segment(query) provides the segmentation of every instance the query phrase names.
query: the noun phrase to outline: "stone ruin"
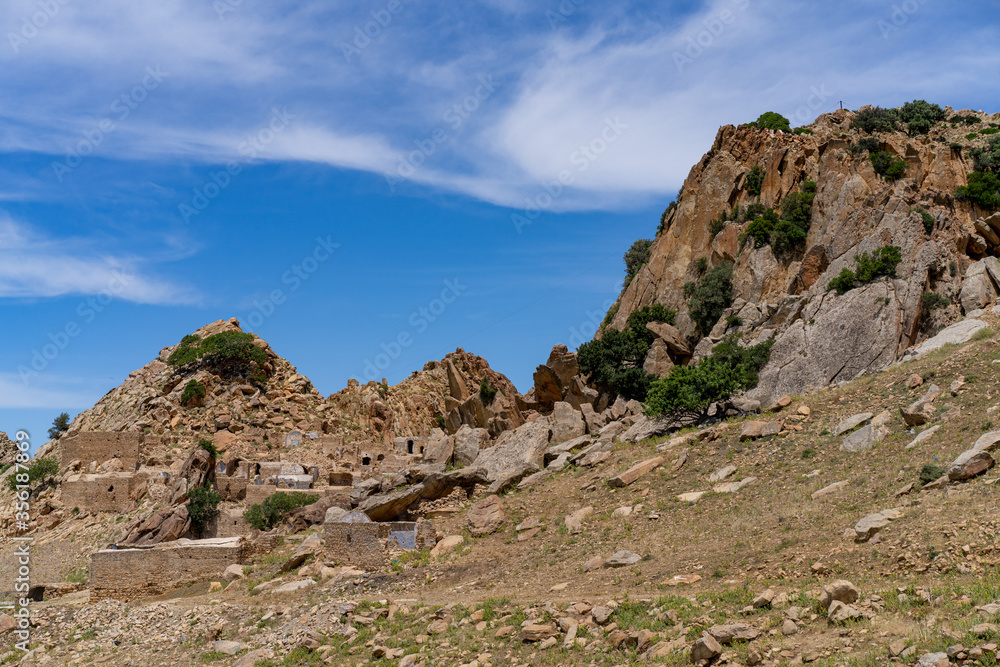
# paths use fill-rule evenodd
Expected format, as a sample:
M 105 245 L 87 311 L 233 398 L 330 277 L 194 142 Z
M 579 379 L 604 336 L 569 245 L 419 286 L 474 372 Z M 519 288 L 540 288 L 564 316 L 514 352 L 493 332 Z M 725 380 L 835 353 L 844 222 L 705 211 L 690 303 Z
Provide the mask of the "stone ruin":
M 78 461 L 80 470 L 94 469 L 89 472 L 97 472 L 96 466 L 113 459 L 119 459 L 124 471 L 131 472 L 137 471 L 143 459 L 143 452 L 146 447 L 160 442 L 159 438 L 135 432 L 80 432 L 63 437 L 60 441 L 62 468 L 67 468 L 74 462 Z
M 363 511 L 354 511 L 337 519 L 325 522 L 323 533 L 324 551 L 327 559 L 343 565 L 353 565 L 369 569 L 378 569 L 386 566 L 391 549 L 419 550 L 435 546 L 435 532 L 431 523 L 427 521 L 405 522 L 373 522 Z
M 92 554 L 90 568 L 91 600 L 113 598 L 125 601 L 162 594 L 168 590 L 218 576 L 231 564 L 244 562 L 245 542 L 240 536 L 230 538 L 195 540 L 181 539 L 147 548 L 106 548 Z

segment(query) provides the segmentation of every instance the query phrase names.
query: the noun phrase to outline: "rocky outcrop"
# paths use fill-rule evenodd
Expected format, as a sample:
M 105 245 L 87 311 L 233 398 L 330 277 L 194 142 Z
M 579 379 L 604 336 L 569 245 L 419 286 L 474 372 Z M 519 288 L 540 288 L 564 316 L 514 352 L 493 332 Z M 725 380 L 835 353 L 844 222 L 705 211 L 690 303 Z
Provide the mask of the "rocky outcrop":
M 911 137 L 902 132 L 878 135 L 883 150 L 907 161 L 906 178 L 891 182 L 875 174 L 865 152 L 853 153 L 847 147 L 865 136 L 850 127 L 853 113 L 844 110 L 820 116 L 809 128 L 812 134 L 795 135 L 745 126 L 721 128 L 712 147 L 688 175 L 676 206 L 668 211 L 651 249 L 651 256 L 622 293 L 609 325 L 623 329 L 631 312 L 658 302 L 677 310 L 676 336 L 659 335 L 644 367 L 651 372 L 669 372 L 664 346 L 675 364 L 681 351 L 668 346 L 677 337 L 699 357 L 726 333 L 738 333 L 747 342 L 776 338 L 771 358 L 752 397 L 767 403 L 781 395 L 834 384 L 889 365 L 925 336 L 962 314 L 957 305 L 925 314 L 921 297 L 930 290 L 971 312 L 992 302 L 1000 292 L 1000 262 L 988 255 L 1000 253 L 1000 214 L 981 218 L 971 206 L 954 200 L 954 188 L 965 183 L 972 165 L 948 144 L 965 141 L 963 129 L 938 124 L 929 135 Z M 729 221 L 715 234 L 711 222 L 751 203 L 778 209 L 785 196 L 801 189 L 805 180 L 817 183 L 808 238 L 796 255 L 775 254 L 769 246 L 756 248 L 741 241 L 748 221 Z M 733 262 L 734 302 L 709 336 L 701 342 L 687 313 L 684 285 L 699 278 L 705 260 L 710 267 L 723 261 Z M 902 259 L 893 280 L 882 279 L 839 296 L 826 287 L 844 268 L 853 268 L 855 255 L 887 245 L 899 246 Z M 751 195 L 744 186 L 745 177 L 755 165 L 766 170 L 760 196 Z

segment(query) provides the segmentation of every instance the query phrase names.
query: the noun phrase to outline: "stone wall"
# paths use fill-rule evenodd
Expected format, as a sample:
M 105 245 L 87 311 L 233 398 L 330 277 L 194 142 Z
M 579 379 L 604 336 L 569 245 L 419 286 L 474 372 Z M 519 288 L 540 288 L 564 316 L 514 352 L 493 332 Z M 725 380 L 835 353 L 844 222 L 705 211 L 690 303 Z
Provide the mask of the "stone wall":
M 183 539 L 146 548 L 103 549 L 92 554 L 90 569 L 91 600 L 110 598 L 128 601 L 143 597 L 157 595 L 174 588 L 220 576 L 229 565 L 242 562 L 244 555 L 244 539 L 234 538 L 195 540 Z
M 107 474 L 81 474 L 69 476 L 61 485 L 62 502 L 65 507 L 76 508 L 88 512 L 104 512 L 125 513 L 134 508 L 134 503 L 143 497 L 148 487 L 148 477 L 143 473 L 109 473 Z
M 229 509 L 220 509 L 216 515 L 205 525 L 204 535 L 211 538 L 225 538 L 241 536 L 245 537 L 259 532 L 248 524 L 244 518 L 244 508 L 231 508 Z
M 146 438 L 145 434 L 134 432 L 80 432 L 74 435 L 62 438 L 59 442 L 61 454 L 61 466 L 65 468 L 74 460 L 79 460 L 81 470 L 86 470 L 93 461 L 98 465 L 113 458 L 119 459 L 127 472 L 137 470 L 141 460 L 143 444 Z
M 325 524 L 323 538 L 326 558 L 342 565 L 354 565 L 372 570 L 384 567 L 387 561 L 386 546 L 390 530 L 389 524 L 370 522 L 337 522 Z
M 305 490 L 300 490 L 278 487 L 272 484 L 251 484 L 246 487 L 245 502 L 247 506 L 261 503 L 268 497 L 279 491 L 290 495 L 295 494 L 313 495 L 319 497 L 334 497 L 335 505 L 350 509 L 350 492 L 352 487 L 318 487 Z

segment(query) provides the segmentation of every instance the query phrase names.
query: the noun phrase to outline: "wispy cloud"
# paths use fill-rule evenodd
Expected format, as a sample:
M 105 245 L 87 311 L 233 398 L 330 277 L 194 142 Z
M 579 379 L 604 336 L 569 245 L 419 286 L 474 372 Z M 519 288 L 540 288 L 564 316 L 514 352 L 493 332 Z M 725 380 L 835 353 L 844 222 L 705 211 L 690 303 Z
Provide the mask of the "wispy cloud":
M 149 270 L 150 260 L 137 256 L 119 256 L 100 252 L 92 241 L 70 238 L 50 238 L 0 213 L 0 298 L 53 297 L 67 295 L 102 295 L 142 304 L 191 304 L 199 301 L 197 290 L 154 277 Z
M 343 49 L 379 10 L 346 3 L 237 3 L 222 19 L 210 5 L 187 0 L 161 4 L 99 0 L 83 5 L 68 3 L 21 49 L 0 48 L 0 61 L 11 74 L 0 87 L 6 101 L 0 116 L 0 150 L 59 154 L 107 112 L 112 102 L 136 83 L 146 66 L 159 66 L 171 74 L 162 87 L 98 149 L 103 156 L 129 160 L 181 158 L 218 163 L 238 156 L 238 144 L 277 105 L 297 115 L 294 127 L 277 138 L 261 160 L 310 162 L 392 176 L 422 138 L 442 123 L 442 111 L 467 94 L 480 75 L 502 79 L 503 87 L 408 178 L 413 184 L 451 191 L 514 208 L 566 169 L 575 177 L 551 210 L 604 209 L 647 202 L 676 190 L 723 123 L 750 121 L 765 110 L 776 110 L 804 124 L 843 100 L 852 107 L 871 102 L 891 104 L 918 97 L 936 98 L 985 87 L 996 55 L 981 49 L 997 31 L 950 14 L 946 19 L 982 38 L 927 49 L 948 7 L 922 4 L 890 42 L 877 27 L 890 10 L 863 0 L 819 8 L 767 0 L 716 0 L 679 8 L 631 2 L 610 7 L 597 3 L 575 3 L 567 24 L 552 24 L 545 12 L 559 10 L 560 2 L 531 4 L 517 0 L 490 0 L 471 8 L 408 1 L 354 58 L 344 58 Z M 38 8 L 31 0 L 13 0 L 0 9 L 0 26 L 14 31 Z M 601 147 L 601 134 L 608 121 L 628 126 L 613 145 Z M 820 105 L 807 102 L 816 88 L 829 92 Z M 580 160 L 581 151 L 600 149 L 599 159 Z

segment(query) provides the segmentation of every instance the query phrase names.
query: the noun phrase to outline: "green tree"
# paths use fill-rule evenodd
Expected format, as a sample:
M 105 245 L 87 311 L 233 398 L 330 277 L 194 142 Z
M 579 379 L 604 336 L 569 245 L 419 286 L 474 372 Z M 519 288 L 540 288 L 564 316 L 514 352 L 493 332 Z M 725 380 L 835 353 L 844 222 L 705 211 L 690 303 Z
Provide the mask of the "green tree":
M 651 416 L 679 419 L 704 419 L 712 403 L 728 399 L 734 394 L 755 387 L 759 380 L 759 372 L 767 362 L 774 341 L 770 340 L 751 347 L 740 346 L 736 335 L 726 336 L 713 350 L 712 354 L 693 365 L 673 367 L 669 375 L 656 381 L 649 390 L 646 401 L 646 413 Z
M 792 131 L 789 120 L 778 113 L 769 111 L 760 115 L 757 120 L 748 124 L 759 129 L 768 129 L 781 131 L 790 133 Z
M 260 504 L 253 505 L 245 512 L 244 517 L 248 524 L 257 529 L 263 531 L 269 530 L 281 522 L 288 513 L 297 508 L 314 503 L 318 500 L 320 496 L 295 493 L 291 494 L 283 492 L 277 492 L 268 497 Z
M 209 521 L 217 512 L 217 507 L 222 497 L 214 490 L 206 486 L 196 486 L 188 490 L 188 502 L 187 507 L 193 533 L 200 535 Z
M 70 419 L 68 413 L 63 412 L 54 419 L 52 427 L 48 431 L 48 437 L 51 439 L 58 439 L 69 429 Z
M 623 257 L 625 265 L 626 275 L 625 285 L 627 286 L 642 266 L 649 262 L 652 242 L 650 239 L 638 239 L 632 245 Z
M 744 186 L 749 194 L 756 197 L 761 196 L 762 187 L 766 173 L 764 169 L 755 165 L 748 174 L 745 180 Z
M 733 300 L 732 280 L 733 266 L 730 262 L 722 262 L 708 271 L 695 283 L 688 283 L 685 287 L 685 292 L 689 296 L 688 303 L 689 314 L 692 320 L 703 335 L 707 335 L 724 312 L 731 304 Z

